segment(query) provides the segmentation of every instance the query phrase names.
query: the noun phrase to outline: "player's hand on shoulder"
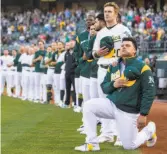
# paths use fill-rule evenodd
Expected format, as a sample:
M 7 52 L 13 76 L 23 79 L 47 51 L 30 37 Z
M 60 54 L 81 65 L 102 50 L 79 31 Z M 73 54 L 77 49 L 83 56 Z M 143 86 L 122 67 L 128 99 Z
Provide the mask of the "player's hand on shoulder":
M 85 52 L 84 51 L 83 58 L 82 56 L 83 60 L 87 60 L 88 59 Z
M 115 88 L 119 88 L 126 87 L 126 85 L 128 81 L 125 79 L 119 78 L 114 81 L 114 86 Z
M 107 55 L 109 51 L 109 49 L 104 46 L 105 47 L 100 48 L 97 52 L 96 50 L 97 55 L 101 57 Z
M 114 61 L 110 64 L 114 67 L 118 65 L 118 62 L 116 61 Z

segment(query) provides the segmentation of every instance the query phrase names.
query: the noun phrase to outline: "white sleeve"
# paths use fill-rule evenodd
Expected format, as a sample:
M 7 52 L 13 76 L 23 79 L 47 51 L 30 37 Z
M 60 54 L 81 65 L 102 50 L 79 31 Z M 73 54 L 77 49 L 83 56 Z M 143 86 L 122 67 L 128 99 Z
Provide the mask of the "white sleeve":
M 11 57 L 10 65 L 11 63 L 13 66 L 14 62 L 14 59 L 15 58 Z
M 64 60 L 65 52 L 64 52 L 62 53 L 61 53 L 57 61 L 58 62 L 64 62 Z
M 100 33 L 97 33 L 97 34 L 93 47 L 93 51 L 96 51 L 100 49 Z
M 121 39 L 123 39 L 125 37 L 131 37 L 132 35 L 130 30 L 126 27 L 124 27 L 123 34 L 121 35 Z
M 21 62 L 22 60 L 23 55 L 20 56 L 18 61 Z

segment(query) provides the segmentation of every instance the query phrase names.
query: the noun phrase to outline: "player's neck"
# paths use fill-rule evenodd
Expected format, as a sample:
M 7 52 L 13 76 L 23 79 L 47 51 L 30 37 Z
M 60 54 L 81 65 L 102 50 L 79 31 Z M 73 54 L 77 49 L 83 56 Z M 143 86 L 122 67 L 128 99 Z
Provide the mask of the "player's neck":
M 117 21 L 113 20 L 115 21 L 111 21 L 106 23 L 106 27 L 112 27 L 116 25 L 117 23 Z

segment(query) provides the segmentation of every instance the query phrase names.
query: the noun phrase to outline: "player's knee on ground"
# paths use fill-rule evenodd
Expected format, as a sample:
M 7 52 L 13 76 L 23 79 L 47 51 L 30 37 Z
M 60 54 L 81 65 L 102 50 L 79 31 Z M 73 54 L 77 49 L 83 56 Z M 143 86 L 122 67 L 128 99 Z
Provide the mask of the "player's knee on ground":
M 125 142 L 127 143 L 123 143 L 123 148 L 127 150 L 135 150 L 137 148 L 135 143 L 133 142 Z

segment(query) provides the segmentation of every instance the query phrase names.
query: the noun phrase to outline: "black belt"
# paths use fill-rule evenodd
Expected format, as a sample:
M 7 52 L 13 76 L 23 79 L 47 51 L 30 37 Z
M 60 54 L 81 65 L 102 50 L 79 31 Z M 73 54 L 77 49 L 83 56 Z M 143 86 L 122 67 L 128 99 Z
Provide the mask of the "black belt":
M 56 69 L 54 67 L 50 67 L 47 69 Z
M 108 69 L 109 66 L 107 65 L 108 66 L 104 65 L 100 65 L 101 68 Z

